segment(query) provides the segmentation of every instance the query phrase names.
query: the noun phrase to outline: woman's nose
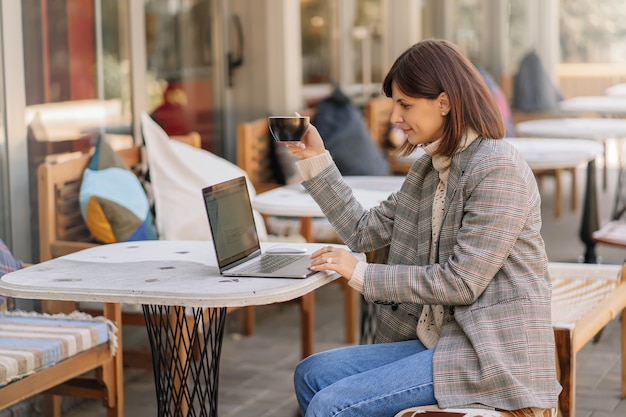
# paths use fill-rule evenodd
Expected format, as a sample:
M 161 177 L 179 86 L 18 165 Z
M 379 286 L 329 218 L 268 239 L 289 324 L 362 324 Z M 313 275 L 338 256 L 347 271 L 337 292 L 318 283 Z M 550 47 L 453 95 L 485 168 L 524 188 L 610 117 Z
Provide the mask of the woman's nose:
M 394 124 L 399 124 L 404 122 L 404 121 L 401 115 L 395 110 L 393 110 L 390 117 L 390 122 Z

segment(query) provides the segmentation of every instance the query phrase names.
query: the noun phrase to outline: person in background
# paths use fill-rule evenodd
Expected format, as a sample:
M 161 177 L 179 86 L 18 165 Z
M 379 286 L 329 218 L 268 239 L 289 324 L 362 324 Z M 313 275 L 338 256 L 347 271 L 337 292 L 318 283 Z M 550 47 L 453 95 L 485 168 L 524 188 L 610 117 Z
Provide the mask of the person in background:
M 405 408 L 432 404 L 444 408 L 478 408 L 521 411 L 525 416 L 555 416 L 560 387 L 556 376 L 554 339 L 551 321 L 551 287 L 541 226 L 540 197 L 532 171 L 517 151 L 505 141 L 503 120 L 488 89 L 477 70 L 455 45 L 443 40 L 425 40 L 415 44 L 398 57 L 383 81 L 383 92 L 394 100 L 391 122 L 399 125 L 408 138 L 401 150 L 405 155 L 422 146 L 426 154 L 414 163 L 400 189 L 374 208 L 366 210 L 359 204 L 331 158 L 315 126 L 311 125 L 301 142 L 288 145 L 290 153 L 297 157 L 305 189 L 317 202 L 346 245 L 355 253 L 388 249 L 388 260 L 384 265 L 359 261 L 350 251 L 328 245 L 310 255 L 312 270 L 333 270 L 348 279 L 348 284 L 377 305 L 376 344 L 351 346 L 314 354 L 298 363 L 294 376 L 295 390 L 302 416 L 391 416 Z

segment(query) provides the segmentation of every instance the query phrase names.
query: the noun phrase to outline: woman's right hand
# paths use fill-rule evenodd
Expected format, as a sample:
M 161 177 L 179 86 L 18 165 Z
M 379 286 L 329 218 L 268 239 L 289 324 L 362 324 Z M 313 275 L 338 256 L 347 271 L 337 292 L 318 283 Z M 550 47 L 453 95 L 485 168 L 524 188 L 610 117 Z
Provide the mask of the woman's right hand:
M 285 142 L 287 150 L 291 155 L 301 159 L 307 159 L 322 154 L 326 152 L 323 141 L 318 131 L 314 126 L 310 124 L 300 142 Z

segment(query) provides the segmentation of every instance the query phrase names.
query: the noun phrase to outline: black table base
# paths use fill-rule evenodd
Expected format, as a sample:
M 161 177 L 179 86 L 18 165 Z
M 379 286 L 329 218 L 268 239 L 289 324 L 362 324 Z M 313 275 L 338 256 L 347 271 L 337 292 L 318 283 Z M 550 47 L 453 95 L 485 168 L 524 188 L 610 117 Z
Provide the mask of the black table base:
M 159 417 L 217 416 L 219 363 L 221 352 L 226 312 L 226 308 L 214 308 L 208 309 L 153 305 L 142 305 L 152 352 L 154 373 Z
M 586 186 L 584 198 L 580 232 L 580 238 L 585 246 L 584 263 L 597 263 L 597 258 L 595 248 L 596 244 L 592 238 L 592 233 L 598 229 L 600 224 L 599 215 L 597 193 L 595 160 L 591 160 L 588 164 L 586 172 Z

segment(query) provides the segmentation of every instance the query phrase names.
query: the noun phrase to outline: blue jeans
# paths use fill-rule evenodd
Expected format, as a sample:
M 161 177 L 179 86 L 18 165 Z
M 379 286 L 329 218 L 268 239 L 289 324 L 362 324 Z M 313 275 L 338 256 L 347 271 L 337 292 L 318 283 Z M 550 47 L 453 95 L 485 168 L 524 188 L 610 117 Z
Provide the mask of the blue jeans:
M 403 409 L 415 406 L 436 404 L 433 385 L 432 364 L 433 349 L 427 349 L 417 340 L 399 342 L 353 346 L 341 348 L 315 354 L 301 361 L 296 368 L 294 378 L 295 391 L 302 415 L 306 417 L 363 417 L 390 417 Z

